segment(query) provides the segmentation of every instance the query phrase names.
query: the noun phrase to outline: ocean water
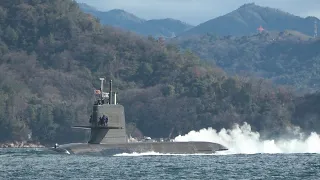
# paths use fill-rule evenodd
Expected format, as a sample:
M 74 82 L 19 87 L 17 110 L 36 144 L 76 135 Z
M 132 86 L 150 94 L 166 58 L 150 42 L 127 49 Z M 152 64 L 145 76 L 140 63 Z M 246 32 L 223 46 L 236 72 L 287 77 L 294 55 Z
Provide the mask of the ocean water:
M 123 154 L 106 157 L 100 156 L 66 155 L 52 153 L 44 149 L 38 149 L 0 149 L 0 179 L 24 179 L 28 180 L 39 179 L 111 179 L 115 180 L 120 179 L 143 179 L 148 180 L 152 179 L 156 180 L 197 179 L 220 180 L 232 179 L 236 180 L 245 179 L 252 179 L 299 180 L 303 179 L 312 180 L 320 180 L 320 154 L 241 154 L 219 155 L 163 155 L 155 153 L 135 154 Z
M 206 180 L 282 180 L 320 180 L 320 137 L 317 133 L 305 134 L 301 133 L 299 129 L 295 129 L 296 135 L 290 139 L 278 137 L 277 139 L 261 139 L 259 133 L 252 131 L 249 124 L 245 124 L 241 126 L 237 125 L 232 129 L 223 129 L 219 132 L 211 128 L 199 130 L 198 132 L 192 131 L 185 135 L 176 137 L 174 141 L 203 141 L 216 142 L 226 146 L 229 150 L 210 155 L 176 155 L 160 154 L 152 152 L 140 154 L 119 154 L 112 156 L 93 156 L 58 154 L 45 149 L 0 149 L 0 180 L 23 179 L 27 180 L 42 179 L 47 180 L 56 179 L 109 179 L 116 180 L 120 179 L 165 180 L 188 179 L 193 180 L 197 179 Z

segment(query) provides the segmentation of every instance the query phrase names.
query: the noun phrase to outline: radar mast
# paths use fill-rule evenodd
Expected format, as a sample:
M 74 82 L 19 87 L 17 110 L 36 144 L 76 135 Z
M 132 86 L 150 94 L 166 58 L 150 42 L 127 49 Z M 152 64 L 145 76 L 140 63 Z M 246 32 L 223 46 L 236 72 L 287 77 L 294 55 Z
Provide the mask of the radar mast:
M 101 82 L 100 88 L 99 90 L 95 90 L 95 93 L 97 96 L 98 97 L 95 103 L 97 105 L 110 104 L 110 105 L 112 104 L 116 105 L 117 103 L 117 96 L 116 92 L 113 92 L 112 87 L 112 80 L 109 81 L 109 92 L 107 93 L 103 91 L 104 89 L 104 84 L 105 78 L 99 78 L 99 79 Z M 108 98 L 107 102 L 105 102 L 106 98 Z

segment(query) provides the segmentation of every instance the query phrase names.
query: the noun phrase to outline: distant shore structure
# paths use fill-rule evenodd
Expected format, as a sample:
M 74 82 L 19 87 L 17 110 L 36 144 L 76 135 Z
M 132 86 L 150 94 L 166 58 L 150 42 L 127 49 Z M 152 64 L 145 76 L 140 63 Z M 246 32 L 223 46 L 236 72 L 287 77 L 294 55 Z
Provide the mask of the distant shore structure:
M 256 29 L 260 32 L 258 33 L 261 33 L 265 30 L 264 29 L 260 24 L 260 27 Z

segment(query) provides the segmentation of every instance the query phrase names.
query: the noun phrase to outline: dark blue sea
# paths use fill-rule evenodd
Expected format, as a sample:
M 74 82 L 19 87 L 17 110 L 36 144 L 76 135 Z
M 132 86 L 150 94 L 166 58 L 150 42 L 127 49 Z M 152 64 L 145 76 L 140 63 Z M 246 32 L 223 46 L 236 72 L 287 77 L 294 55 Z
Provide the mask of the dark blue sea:
M 243 154 L 223 155 L 168 155 L 146 154 L 142 155 L 136 154 L 128 154 L 104 157 L 102 156 L 89 156 L 77 155 L 57 154 L 44 149 L 0 149 L 0 179 L 8 180 L 13 179 L 24 179 L 28 180 L 41 179 L 110 179 L 114 180 L 123 179 L 167 180 L 186 179 L 235 180 L 249 180 L 253 179 L 278 180 L 299 180 L 303 179 L 312 180 L 320 180 L 320 154 L 255 154 L 247 155 Z

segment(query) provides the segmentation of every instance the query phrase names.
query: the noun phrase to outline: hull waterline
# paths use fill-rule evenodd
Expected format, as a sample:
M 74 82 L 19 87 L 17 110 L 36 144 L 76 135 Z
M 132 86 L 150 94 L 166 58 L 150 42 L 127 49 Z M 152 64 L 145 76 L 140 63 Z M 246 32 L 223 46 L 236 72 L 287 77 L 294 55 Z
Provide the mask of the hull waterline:
M 206 142 L 137 142 L 135 143 L 111 144 L 97 144 L 77 143 L 73 143 L 69 144 L 61 145 L 56 148 L 52 148 L 50 149 L 56 152 L 66 154 L 73 154 L 94 155 L 112 155 L 124 153 L 136 153 L 153 152 L 165 154 L 212 154 L 218 151 L 223 151 L 228 149 L 221 145 L 216 143 Z

